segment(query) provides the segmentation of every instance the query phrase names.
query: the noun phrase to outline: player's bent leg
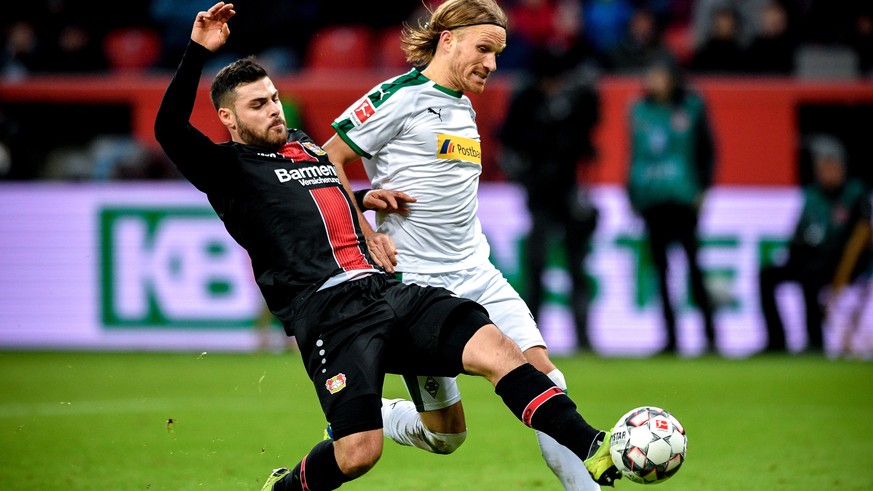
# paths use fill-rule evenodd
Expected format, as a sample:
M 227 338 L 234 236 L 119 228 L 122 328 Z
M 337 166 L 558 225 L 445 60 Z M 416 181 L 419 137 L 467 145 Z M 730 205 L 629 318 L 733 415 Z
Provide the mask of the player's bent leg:
M 414 403 L 404 399 L 383 400 L 382 412 L 385 436 L 403 445 L 412 446 L 437 454 L 449 454 L 455 451 L 466 439 L 466 430 L 462 407 L 460 401 L 448 407 L 430 411 L 419 412 Z
M 541 372 L 548 374 L 558 369 L 557 368 L 548 356 L 548 351 L 546 347 L 541 345 L 539 346 L 534 346 L 528 349 L 523 352 L 525 359 Z M 566 386 L 561 388 L 566 390 Z
M 344 483 L 361 476 L 373 467 L 381 456 L 383 439 L 381 428 L 359 432 L 344 436 L 338 440 L 324 440 L 317 444 L 297 465 L 293 470 L 277 469 L 270 475 L 261 491 L 298 491 L 302 489 L 333 490 L 338 488 Z
M 487 324 L 478 330 L 468 341 L 463 350 L 462 361 L 464 370 L 470 374 L 482 376 L 495 385 L 508 373 L 526 363 L 526 360 L 516 344 L 499 330 L 494 324 Z
M 537 440 L 543 457 L 548 466 L 559 480 L 566 491 L 596 491 L 601 488 L 593 479 L 581 459 L 577 455 L 548 435 L 540 431 L 536 431 Z M 558 387 L 567 392 L 567 384 L 561 371 L 556 368 L 546 374 Z
M 466 422 L 462 403 L 459 401 L 449 406 L 444 408 L 420 412 L 420 416 L 425 426 L 432 431 L 442 433 L 466 433 Z
M 550 436 L 569 449 L 581 460 L 597 457 L 595 466 L 584 465 L 599 484 L 612 485 L 621 475 L 614 466 L 604 467 L 599 455 L 605 433 L 594 428 L 579 415 L 573 402 L 551 379 L 528 363 L 515 343 L 497 330 L 496 326 L 490 324 L 483 327 L 471 337 L 464 349 L 463 356 L 464 368 L 468 373 L 482 375 L 495 385 L 495 390 L 510 410 L 525 424 Z
M 566 491 L 595 491 L 600 489 L 599 485 L 594 481 L 584 465 L 581 458 L 564 446 L 548 435 L 540 431 L 536 431 L 537 441 L 544 459 L 550 469 L 560 481 Z M 524 351 L 525 358 L 536 368 L 547 375 L 558 387 L 567 393 L 567 384 L 562 373 L 549 358 L 547 349 L 543 346 L 534 346 Z

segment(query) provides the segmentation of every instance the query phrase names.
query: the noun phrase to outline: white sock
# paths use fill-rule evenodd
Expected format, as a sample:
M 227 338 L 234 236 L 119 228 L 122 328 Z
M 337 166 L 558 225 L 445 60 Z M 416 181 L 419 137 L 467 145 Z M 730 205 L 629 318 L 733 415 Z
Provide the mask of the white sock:
M 394 399 L 390 400 L 382 398 L 382 414 L 384 435 L 390 439 L 402 445 L 413 446 L 436 454 L 448 454 L 453 452 L 464 442 L 467 432 L 455 433 L 441 433 L 433 432 L 425 427 L 413 403 L 403 399 Z
M 566 447 L 560 444 L 551 437 L 539 431 L 535 432 L 544 459 L 551 470 L 558 478 L 567 491 L 596 491 L 601 489 L 588 472 L 581 459 Z M 556 385 L 566 392 L 567 386 L 563 374 L 556 368 L 547 375 Z

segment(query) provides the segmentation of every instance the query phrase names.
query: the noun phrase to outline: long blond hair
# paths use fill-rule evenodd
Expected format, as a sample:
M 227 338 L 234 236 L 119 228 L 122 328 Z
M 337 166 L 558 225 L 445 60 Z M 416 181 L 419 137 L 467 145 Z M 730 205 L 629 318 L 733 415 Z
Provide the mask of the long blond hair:
M 401 43 L 408 62 L 415 66 L 423 66 L 429 64 L 435 53 L 442 32 L 472 25 L 489 24 L 497 25 L 506 29 L 507 25 L 507 16 L 494 0 L 447 0 L 431 12 L 430 19 L 425 22 L 419 21 L 418 26 L 414 26 L 404 23 L 401 35 Z

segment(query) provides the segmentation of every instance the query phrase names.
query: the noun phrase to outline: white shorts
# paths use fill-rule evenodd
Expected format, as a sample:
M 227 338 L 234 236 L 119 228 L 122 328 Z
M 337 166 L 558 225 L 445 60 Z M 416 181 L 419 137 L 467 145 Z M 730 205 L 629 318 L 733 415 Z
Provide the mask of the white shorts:
M 498 269 L 489 262 L 476 267 L 456 272 L 424 274 L 404 272 L 400 276 L 403 283 L 443 287 L 464 298 L 473 300 L 485 307 L 491 319 L 497 327 L 516 343 L 522 351 L 538 346 L 547 347 L 527 305 L 509 283 Z M 427 411 L 445 408 L 461 400 L 460 392 L 455 378 L 426 376 L 404 377 L 410 396 L 419 411 Z

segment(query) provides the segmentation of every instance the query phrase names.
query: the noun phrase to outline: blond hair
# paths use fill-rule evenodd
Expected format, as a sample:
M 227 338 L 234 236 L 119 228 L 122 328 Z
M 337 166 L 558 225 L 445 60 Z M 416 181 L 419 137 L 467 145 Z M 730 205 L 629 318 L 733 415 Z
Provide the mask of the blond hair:
M 419 21 L 418 26 L 414 27 L 404 22 L 401 37 L 401 44 L 407 61 L 415 66 L 423 66 L 430 63 L 435 53 L 442 32 L 472 25 L 491 24 L 507 28 L 507 16 L 494 0 L 447 0 L 431 12 L 430 19 L 425 22 Z

